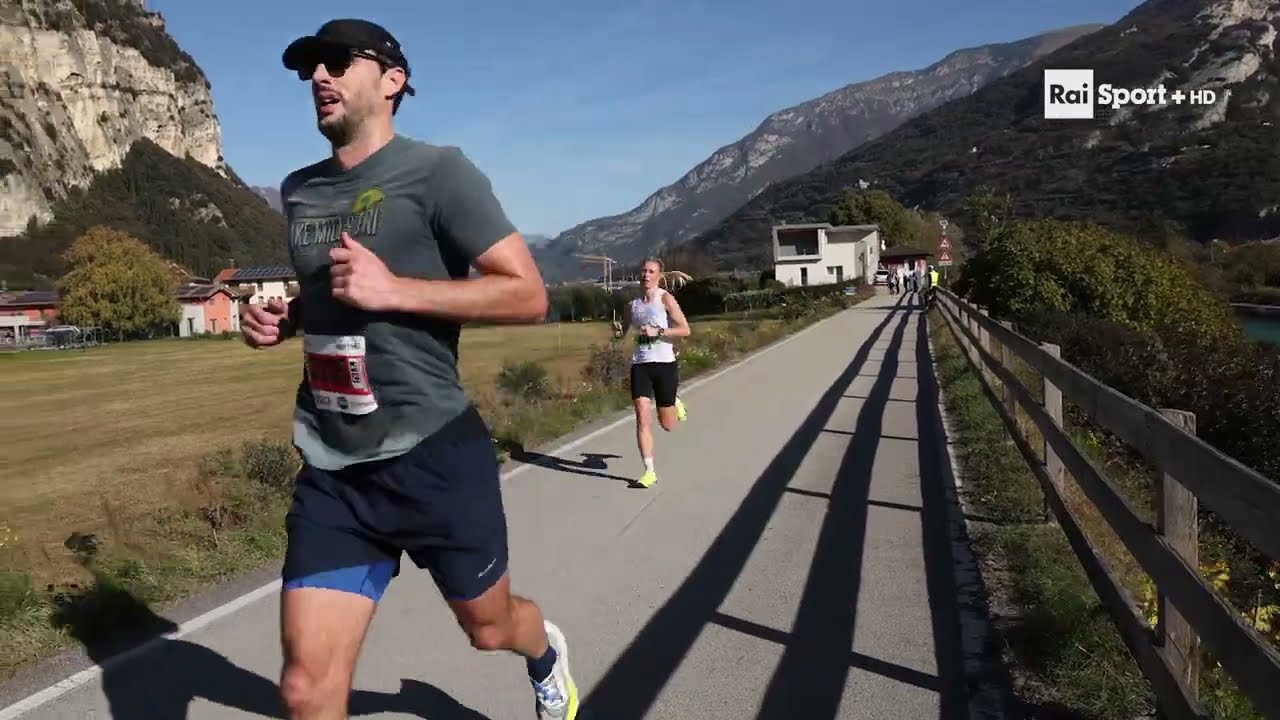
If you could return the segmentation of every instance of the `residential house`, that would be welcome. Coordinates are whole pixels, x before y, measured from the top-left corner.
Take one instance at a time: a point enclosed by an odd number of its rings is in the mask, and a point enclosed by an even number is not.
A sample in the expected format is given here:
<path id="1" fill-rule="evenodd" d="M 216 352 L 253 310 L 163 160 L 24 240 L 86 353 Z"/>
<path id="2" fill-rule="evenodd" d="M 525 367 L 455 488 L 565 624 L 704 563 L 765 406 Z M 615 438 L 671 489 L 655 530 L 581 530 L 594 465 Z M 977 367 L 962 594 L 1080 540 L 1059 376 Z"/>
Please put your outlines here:
<path id="1" fill-rule="evenodd" d="M 240 311 L 241 297 L 224 285 L 216 283 L 186 283 L 178 287 L 177 296 L 182 314 L 178 329 L 180 337 L 188 337 L 207 333 L 236 332 L 240 330 Z"/>
<path id="2" fill-rule="evenodd" d="M 9 343 L 21 343 L 41 335 L 48 327 L 57 325 L 59 320 L 57 291 L 24 291 L 0 293 L 0 342 Z"/>
<path id="3" fill-rule="evenodd" d="M 927 251 L 905 246 L 896 246 L 884 250 L 881 254 L 881 262 L 886 269 L 891 271 L 898 267 L 902 267 L 905 273 L 909 274 L 917 269 L 923 274 L 927 272 L 929 261 L 933 254 Z"/>
<path id="4" fill-rule="evenodd" d="M 226 284 L 233 293 L 240 296 L 244 302 L 251 304 L 264 304 L 273 299 L 287 300 L 297 295 L 300 289 L 292 266 L 255 266 L 251 267 L 223 269 L 214 279 L 214 283 Z"/>
<path id="5" fill-rule="evenodd" d="M 878 267 L 882 243 L 880 231 L 877 225 L 834 226 L 828 223 L 781 225 L 772 227 L 773 254 L 776 280 L 790 286 L 818 285 L 858 280 L 870 284 L 874 282 L 875 271 Z"/>

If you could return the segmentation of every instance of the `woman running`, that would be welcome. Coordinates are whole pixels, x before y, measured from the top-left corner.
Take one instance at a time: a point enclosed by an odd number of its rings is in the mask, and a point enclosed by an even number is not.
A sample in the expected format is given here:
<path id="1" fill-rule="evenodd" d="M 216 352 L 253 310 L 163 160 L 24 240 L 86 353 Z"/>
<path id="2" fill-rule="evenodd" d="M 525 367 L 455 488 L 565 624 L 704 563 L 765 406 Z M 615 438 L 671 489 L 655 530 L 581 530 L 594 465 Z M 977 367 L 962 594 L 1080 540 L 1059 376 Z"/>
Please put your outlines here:
<path id="1" fill-rule="evenodd" d="M 635 408 L 638 446 L 644 466 L 644 473 L 637 482 L 647 489 L 657 480 L 654 466 L 650 406 L 651 400 L 656 401 L 659 422 L 664 430 L 671 431 L 677 422 L 686 420 L 686 410 L 678 394 L 678 365 L 671 338 L 689 337 L 691 329 L 675 297 L 659 286 L 663 268 L 662 261 L 650 258 L 644 262 L 641 272 L 642 294 L 627 305 L 623 321 L 613 325 L 615 339 L 624 337 L 633 325 L 637 328 L 630 375 L 631 392 Z"/>

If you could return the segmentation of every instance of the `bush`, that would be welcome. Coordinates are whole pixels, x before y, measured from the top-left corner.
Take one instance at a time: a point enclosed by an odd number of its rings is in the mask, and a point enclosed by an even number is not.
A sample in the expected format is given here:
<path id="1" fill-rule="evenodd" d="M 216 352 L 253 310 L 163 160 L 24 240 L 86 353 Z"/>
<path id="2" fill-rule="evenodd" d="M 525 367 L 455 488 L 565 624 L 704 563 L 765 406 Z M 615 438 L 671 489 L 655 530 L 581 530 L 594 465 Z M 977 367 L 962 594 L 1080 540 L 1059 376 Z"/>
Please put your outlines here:
<path id="1" fill-rule="evenodd" d="M 803 294 L 798 294 L 787 298 L 784 302 L 781 315 L 784 320 L 789 321 L 795 321 L 807 316 L 815 312 L 817 308 L 815 301 L 808 296 Z"/>
<path id="2" fill-rule="evenodd" d="M 717 357 L 723 360 L 731 357 L 735 354 L 738 344 L 738 338 L 729 331 L 718 329 L 698 334 L 693 342 L 687 343 L 691 346 L 697 346 L 704 347 Z"/>
<path id="3" fill-rule="evenodd" d="M 629 380 L 630 364 L 630 356 L 622 350 L 620 346 L 615 344 L 599 346 L 593 346 L 586 364 L 583 369 L 583 378 L 597 387 L 604 388 L 614 387 Z"/>
<path id="4" fill-rule="evenodd" d="M 496 380 L 496 384 L 499 389 L 511 396 L 532 400 L 543 400 L 550 396 L 551 390 L 548 372 L 544 367 L 535 361 L 527 360 L 515 364 L 505 363 Z"/>
<path id="5" fill-rule="evenodd" d="M 714 367 L 719 361 L 718 355 L 709 348 L 698 345 L 693 345 L 681 349 L 678 361 L 681 373 L 694 373 Z"/>
<path id="6" fill-rule="evenodd" d="M 266 440 L 247 441 L 243 446 L 241 465 L 245 479 L 251 480 L 270 488 L 284 491 L 291 487 L 299 464 L 297 456 L 291 448 L 285 444 Z"/>
<path id="7" fill-rule="evenodd" d="M 38 601 L 31 576 L 27 573 L 14 571 L 0 571 L 0 624 L 11 621 L 35 607 Z"/>
<path id="8" fill-rule="evenodd" d="M 746 291 L 750 289 L 745 281 L 719 277 L 697 279 L 672 292 L 686 315 L 690 316 L 719 314 L 725 310 L 725 299 L 729 295 Z"/>
<path id="9" fill-rule="evenodd" d="M 1015 320 L 1043 311 L 1079 313 L 1161 332 L 1174 328 L 1214 337 L 1239 331 L 1240 326 L 1227 304 L 1200 282 L 1194 269 L 1169 254 L 1143 244 L 1130 237 L 1094 225 L 1050 220 L 1015 222 L 995 236 L 977 244 L 980 250 L 965 263 L 963 275 L 955 286 L 956 292 L 985 308 L 996 318 Z"/>
<path id="10" fill-rule="evenodd" d="M 769 308 L 777 306 L 782 297 L 782 293 L 776 290 L 762 289 L 733 293 L 725 296 L 723 302 L 725 311 L 739 311 Z"/>

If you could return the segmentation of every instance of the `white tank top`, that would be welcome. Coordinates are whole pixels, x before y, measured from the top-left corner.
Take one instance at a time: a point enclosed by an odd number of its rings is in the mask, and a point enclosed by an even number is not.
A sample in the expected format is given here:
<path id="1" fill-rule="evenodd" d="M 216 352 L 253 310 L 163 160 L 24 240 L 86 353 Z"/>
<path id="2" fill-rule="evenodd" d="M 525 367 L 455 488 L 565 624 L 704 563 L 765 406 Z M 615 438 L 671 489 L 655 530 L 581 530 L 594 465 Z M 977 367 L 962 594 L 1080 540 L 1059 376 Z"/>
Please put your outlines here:
<path id="1" fill-rule="evenodd" d="M 668 314 L 662 300 L 666 290 L 656 288 L 652 302 L 645 302 L 644 297 L 633 299 L 630 305 L 630 322 L 636 343 L 632 359 L 633 364 L 656 362 L 675 362 L 674 346 L 669 338 L 643 338 L 640 329 L 642 325 L 652 325 L 663 328 L 669 328 Z"/>

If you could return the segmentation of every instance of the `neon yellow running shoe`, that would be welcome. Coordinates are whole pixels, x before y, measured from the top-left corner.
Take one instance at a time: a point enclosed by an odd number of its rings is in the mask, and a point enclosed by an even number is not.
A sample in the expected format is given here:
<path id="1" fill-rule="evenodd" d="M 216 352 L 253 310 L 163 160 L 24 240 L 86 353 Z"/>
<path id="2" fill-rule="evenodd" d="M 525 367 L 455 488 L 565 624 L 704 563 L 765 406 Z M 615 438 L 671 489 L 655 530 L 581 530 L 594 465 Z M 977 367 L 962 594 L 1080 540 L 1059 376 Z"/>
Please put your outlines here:
<path id="1" fill-rule="evenodd" d="M 636 481 L 639 485 L 646 488 L 651 487 L 656 480 L 656 473 L 652 470 L 648 470 Z"/>
<path id="2" fill-rule="evenodd" d="M 549 644 L 556 652 L 557 658 L 551 675 L 541 682 L 532 682 L 536 697 L 537 716 L 546 720 L 576 720 L 579 708 L 578 690 L 569 670 L 568 651 L 564 636 L 560 629 L 549 621 L 543 620 Z"/>
<path id="3" fill-rule="evenodd" d="M 678 419 L 681 423 L 687 420 L 687 413 L 685 405 L 681 399 L 678 396 L 675 401 L 675 405 L 677 412 Z"/>

